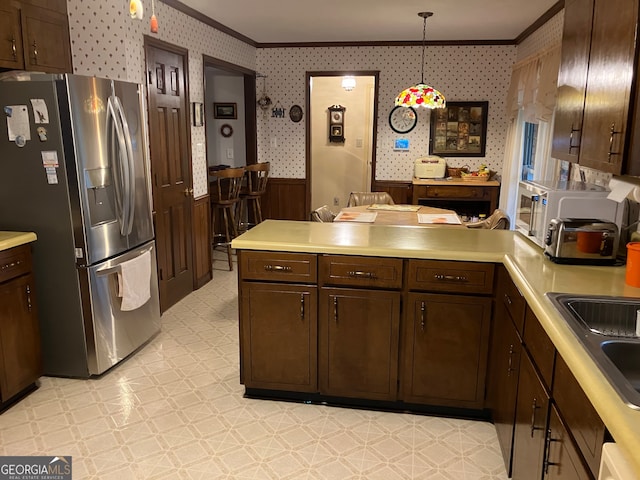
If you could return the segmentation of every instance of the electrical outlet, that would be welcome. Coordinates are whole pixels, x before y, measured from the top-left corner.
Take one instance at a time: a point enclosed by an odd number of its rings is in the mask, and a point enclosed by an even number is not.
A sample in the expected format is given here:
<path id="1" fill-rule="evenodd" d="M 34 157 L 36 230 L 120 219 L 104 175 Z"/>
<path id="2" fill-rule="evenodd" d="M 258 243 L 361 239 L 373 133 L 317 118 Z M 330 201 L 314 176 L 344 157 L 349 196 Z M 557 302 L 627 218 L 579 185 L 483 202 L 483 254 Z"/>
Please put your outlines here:
<path id="1" fill-rule="evenodd" d="M 227 159 L 233 159 L 234 157 L 234 152 L 233 148 L 227 148 Z"/>
<path id="2" fill-rule="evenodd" d="M 334 197 L 333 201 L 333 205 L 335 206 L 339 206 L 339 197 Z"/>

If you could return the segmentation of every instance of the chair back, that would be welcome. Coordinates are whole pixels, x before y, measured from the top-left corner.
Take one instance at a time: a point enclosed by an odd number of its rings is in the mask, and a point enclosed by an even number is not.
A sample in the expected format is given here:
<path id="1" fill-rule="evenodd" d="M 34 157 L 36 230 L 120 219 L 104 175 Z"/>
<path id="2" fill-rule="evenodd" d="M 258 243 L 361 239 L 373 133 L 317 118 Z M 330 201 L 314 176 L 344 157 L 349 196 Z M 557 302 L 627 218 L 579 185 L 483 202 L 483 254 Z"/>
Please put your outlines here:
<path id="1" fill-rule="evenodd" d="M 247 194 L 252 195 L 261 195 L 265 193 L 270 169 L 270 162 L 261 162 L 259 163 L 251 164 L 246 166 L 245 169 L 247 173 Z"/>
<path id="2" fill-rule="evenodd" d="M 394 205 L 395 203 L 392 198 L 388 192 L 351 192 L 347 205 L 348 207 L 365 205 L 378 204 L 383 204 Z"/>
<path id="3" fill-rule="evenodd" d="M 510 225 L 510 221 L 508 215 L 504 211 L 500 209 L 496 209 L 490 216 L 483 220 L 476 222 L 472 222 L 464 224 L 469 228 L 494 229 L 509 229 Z"/>
<path id="4" fill-rule="evenodd" d="M 244 166 L 236 168 L 229 168 L 215 172 L 215 180 L 210 183 L 210 193 L 212 202 L 219 205 L 230 205 L 238 202 L 245 170 Z"/>
<path id="5" fill-rule="evenodd" d="M 325 205 L 318 208 L 311 212 L 311 221 L 329 223 L 333 221 L 336 216 L 328 207 L 329 206 Z"/>

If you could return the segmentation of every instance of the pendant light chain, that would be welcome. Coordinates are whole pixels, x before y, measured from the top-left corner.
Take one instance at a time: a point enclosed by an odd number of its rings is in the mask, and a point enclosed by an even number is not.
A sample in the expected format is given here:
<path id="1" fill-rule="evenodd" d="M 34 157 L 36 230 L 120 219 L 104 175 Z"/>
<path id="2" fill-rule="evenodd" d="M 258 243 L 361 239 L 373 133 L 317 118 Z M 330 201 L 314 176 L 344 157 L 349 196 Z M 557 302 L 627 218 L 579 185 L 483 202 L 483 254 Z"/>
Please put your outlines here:
<path id="1" fill-rule="evenodd" d="M 425 60 L 426 28 L 426 23 L 427 15 L 426 15 L 424 16 L 423 17 L 423 30 L 422 49 L 422 53 L 421 74 L 421 84 L 424 84 L 424 72 Z"/>

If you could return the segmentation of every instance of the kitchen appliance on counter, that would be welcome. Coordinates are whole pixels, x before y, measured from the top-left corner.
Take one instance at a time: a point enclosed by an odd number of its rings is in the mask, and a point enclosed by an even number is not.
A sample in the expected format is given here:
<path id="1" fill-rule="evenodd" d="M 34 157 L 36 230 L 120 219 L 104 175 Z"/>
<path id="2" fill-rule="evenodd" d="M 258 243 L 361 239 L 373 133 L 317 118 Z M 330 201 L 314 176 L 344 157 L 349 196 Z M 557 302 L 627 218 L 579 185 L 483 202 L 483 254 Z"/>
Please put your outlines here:
<path id="1" fill-rule="evenodd" d="M 541 247 L 546 248 L 545 240 L 548 227 L 552 219 L 570 218 L 575 219 L 598 219 L 614 223 L 621 230 L 626 206 L 608 198 L 609 190 L 601 186 L 582 182 L 568 181 L 553 182 L 549 181 L 520 181 L 518 191 L 518 202 L 515 223 L 515 229 Z"/>
<path id="2" fill-rule="evenodd" d="M 44 374 L 85 378 L 103 373 L 147 342 L 160 328 L 160 318 L 154 233 L 151 204 L 150 169 L 147 152 L 143 86 L 137 84 L 73 75 L 30 74 L 25 79 L 0 81 L 0 100 L 3 110 L 3 137 L 0 142 L 0 228 L 7 230 L 35 231 L 39 240 L 33 246 L 38 308 L 41 326 Z"/>
<path id="3" fill-rule="evenodd" d="M 616 223 L 595 219 L 554 219 L 550 221 L 545 237 L 545 255 L 556 263 L 569 264 L 615 265 L 619 238 Z"/>
<path id="4" fill-rule="evenodd" d="M 422 157 L 415 160 L 414 169 L 414 177 L 420 179 L 425 179 L 444 178 L 446 171 L 446 161 L 444 158 L 437 156 L 425 156 L 427 157 Z"/>

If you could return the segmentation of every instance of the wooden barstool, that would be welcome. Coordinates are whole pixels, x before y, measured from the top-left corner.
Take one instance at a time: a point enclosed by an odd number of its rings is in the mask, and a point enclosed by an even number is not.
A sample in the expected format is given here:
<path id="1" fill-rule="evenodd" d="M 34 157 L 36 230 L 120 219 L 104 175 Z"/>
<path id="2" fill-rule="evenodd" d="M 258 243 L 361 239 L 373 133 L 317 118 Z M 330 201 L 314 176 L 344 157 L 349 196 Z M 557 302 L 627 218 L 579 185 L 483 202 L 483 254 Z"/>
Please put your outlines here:
<path id="1" fill-rule="evenodd" d="M 236 226 L 235 211 L 240 199 L 240 191 L 245 170 L 243 166 L 238 168 L 229 168 L 215 172 L 215 180 L 210 182 L 210 193 L 212 216 L 212 241 L 213 247 L 226 244 L 229 265 L 229 269 L 233 270 L 231 247 L 231 240 L 238 235 Z M 223 215 L 222 220 L 224 232 L 215 233 L 217 212 L 221 210 Z M 224 237 L 225 242 L 216 243 L 216 237 Z"/>
<path id="2" fill-rule="evenodd" d="M 239 222 L 243 221 L 246 213 L 247 219 L 247 230 L 250 225 L 256 225 L 263 221 L 260 199 L 266 191 L 267 182 L 270 169 L 270 162 L 263 162 L 248 165 L 245 167 L 247 178 L 246 190 L 243 188 L 240 193 L 240 200 L 241 198 L 240 209 Z M 250 223 L 249 218 L 250 211 L 253 211 L 253 224 Z"/>

